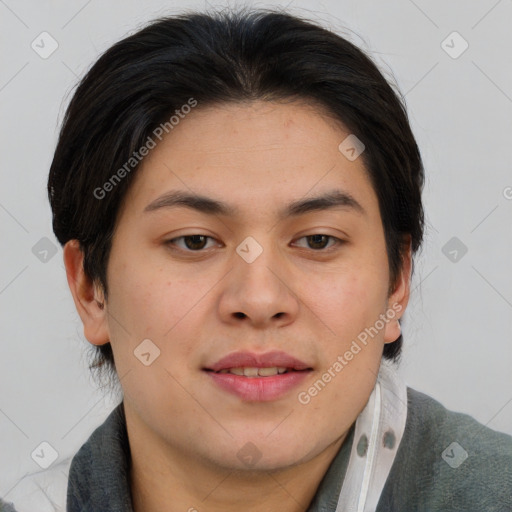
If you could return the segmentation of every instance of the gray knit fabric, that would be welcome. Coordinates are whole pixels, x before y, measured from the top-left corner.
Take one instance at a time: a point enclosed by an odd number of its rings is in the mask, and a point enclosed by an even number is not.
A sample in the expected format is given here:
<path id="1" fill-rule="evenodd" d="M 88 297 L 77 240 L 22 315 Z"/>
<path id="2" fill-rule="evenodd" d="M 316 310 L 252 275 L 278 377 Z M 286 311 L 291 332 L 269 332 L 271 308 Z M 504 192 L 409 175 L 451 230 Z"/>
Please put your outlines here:
<path id="1" fill-rule="evenodd" d="M 484 426 L 468 415 L 449 411 L 433 398 L 411 388 L 407 388 L 408 412 L 404 435 L 378 504 L 377 512 L 512 512 L 512 437 Z M 133 512 L 129 484 L 130 453 L 122 402 L 110 414 L 103 424 L 95 430 L 73 458 L 69 472 L 67 495 L 67 512 Z M 338 499 L 354 440 L 354 428 L 352 427 L 347 438 L 325 474 L 309 507 L 307 512 L 335 512 Z M 0 512 L 17 512 L 9 504 L 0 500 Z"/>

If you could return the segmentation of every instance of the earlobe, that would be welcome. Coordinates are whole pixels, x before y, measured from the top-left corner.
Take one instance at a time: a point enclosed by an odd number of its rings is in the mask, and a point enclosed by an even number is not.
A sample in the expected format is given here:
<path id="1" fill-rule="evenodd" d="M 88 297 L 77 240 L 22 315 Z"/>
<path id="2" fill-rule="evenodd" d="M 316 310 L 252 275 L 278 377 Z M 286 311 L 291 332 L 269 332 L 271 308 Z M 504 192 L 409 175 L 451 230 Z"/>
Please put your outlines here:
<path id="1" fill-rule="evenodd" d="M 80 247 L 78 240 L 70 240 L 65 245 L 63 249 L 63 256 L 68 284 L 74 300 L 75 306 L 84 326 L 84 334 L 86 338 L 91 344 L 98 345 L 102 345 L 109 342 L 109 338 L 108 325 L 106 315 L 106 306 L 102 291 L 98 285 L 92 282 L 90 278 L 86 276 L 83 267 L 83 253 Z"/>
<path id="2" fill-rule="evenodd" d="M 410 286 L 412 263 L 412 257 L 411 240 L 409 235 L 407 250 L 403 253 L 402 266 L 395 289 L 388 299 L 388 315 L 390 319 L 385 328 L 384 343 L 390 343 L 396 341 L 401 334 L 401 328 L 399 320 L 403 315 L 407 307 L 410 295 Z M 389 315 L 390 311 L 392 316 Z"/>
<path id="3" fill-rule="evenodd" d="M 393 343 L 398 339 L 401 334 L 401 327 L 398 319 L 394 320 L 390 320 L 388 324 L 387 324 L 385 328 L 384 341 L 386 343 Z"/>

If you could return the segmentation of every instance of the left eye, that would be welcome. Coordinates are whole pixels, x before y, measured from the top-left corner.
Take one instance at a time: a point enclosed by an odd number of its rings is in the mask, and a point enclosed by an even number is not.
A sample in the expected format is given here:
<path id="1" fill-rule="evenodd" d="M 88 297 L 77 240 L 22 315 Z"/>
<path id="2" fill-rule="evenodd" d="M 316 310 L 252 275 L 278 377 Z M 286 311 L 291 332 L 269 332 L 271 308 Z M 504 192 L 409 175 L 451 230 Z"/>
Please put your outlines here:
<path id="1" fill-rule="evenodd" d="M 167 244 L 176 244 L 182 249 L 193 251 L 197 251 L 205 248 L 207 239 L 213 241 L 215 240 L 211 237 L 204 235 L 194 234 L 196 235 L 187 235 L 178 237 L 168 241 Z M 179 245 L 176 241 L 182 241 L 185 243 L 185 247 Z"/>
<path id="2" fill-rule="evenodd" d="M 307 240 L 308 247 L 316 250 L 321 249 L 325 249 L 329 240 L 334 241 L 333 245 L 337 245 L 343 241 L 333 236 L 322 234 L 314 234 L 312 235 L 308 235 L 303 237 L 297 240 Z"/>

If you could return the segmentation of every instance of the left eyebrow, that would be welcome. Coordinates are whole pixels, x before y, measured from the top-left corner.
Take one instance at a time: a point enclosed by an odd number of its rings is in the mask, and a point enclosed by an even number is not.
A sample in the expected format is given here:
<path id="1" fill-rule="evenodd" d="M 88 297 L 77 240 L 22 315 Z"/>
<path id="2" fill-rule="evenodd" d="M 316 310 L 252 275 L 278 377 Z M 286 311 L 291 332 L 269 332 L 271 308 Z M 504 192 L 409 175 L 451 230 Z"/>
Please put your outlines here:
<path id="1" fill-rule="evenodd" d="M 233 206 L 218 200 L 204 196 L 183 191 L 172 191 L 164 194 L 153 201 L 144 208 L 144 212 L 150 212 L 163 208 L 184 207 L 192 209 L 205 214 L 213 215 L 236 216 L 240 212 L 239 208 Z M 283 218 L 302 215 L 310 212 L 326 210 L 338 208 L 345 208 L 366 216 L 367 213 L 361 204 L 349 193 L 339 190 L 333 190 L 318 196 L 306 199 L 297 200 L 289 204 L 278 213 L 279 218 Z"/>
<path id="2" fill-rule="evenodd" d="M 333 190 L 316 197 L 295 201 L 290 204 L 280 213 L 280 217 L 292 216 L 296 216 L 315 211 L 319 211 L 338 208 L 345 208 L 363 215 L 367 215 L 366 211 L 363 207 L 352 195 L 347 192 L 337 190 Z"/>

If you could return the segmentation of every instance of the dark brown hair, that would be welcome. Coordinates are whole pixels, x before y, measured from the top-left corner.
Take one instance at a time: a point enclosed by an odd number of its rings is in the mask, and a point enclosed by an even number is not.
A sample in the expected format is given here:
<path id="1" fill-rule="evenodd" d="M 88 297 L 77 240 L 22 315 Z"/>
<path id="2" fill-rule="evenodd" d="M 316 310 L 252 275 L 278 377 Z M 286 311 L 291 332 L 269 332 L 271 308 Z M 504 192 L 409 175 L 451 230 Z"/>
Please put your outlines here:
<path id="1" fill-rule="evenodd" d="M 422 160 L 408 121 L 405 105 L 369 57 L 348 40 L 312 22 L 283 12 L 244 9 L 212 13 L 190 13 L 155 20 L 138 32 L 118 42 L 104 53 L 80 82 L 67 109 L 49 174 L 48 192 L 53 214 L 53 229 L 61 245 L 76 238 L 84 254 L 84 272 L 94 281 L 100 283 L 108 298 L 106 271 L 118 210 L 137 171 L 136 167 L 99 199 L 97 192 L 148 138 L 158 126 L 193 97 L 200 106 L 237 101 L 302 99 L 316 104 L 342 123 L 366 145 L 362 157 L 378 199 L 385 235 L 390 272 L 390 293 L 402 266 L 406 237 L 410 235 L 413 254 L 420 248 L 423 236 L 424 222 L 421 196 L 424 180 Z M 109 343 L 95 348 L 96 359 L 91 366 L 116 374 L 113 354 Z M 396 342 L 384 345 L 383 358 L 398 360 L 403 340 L 401 335 Z"/>

